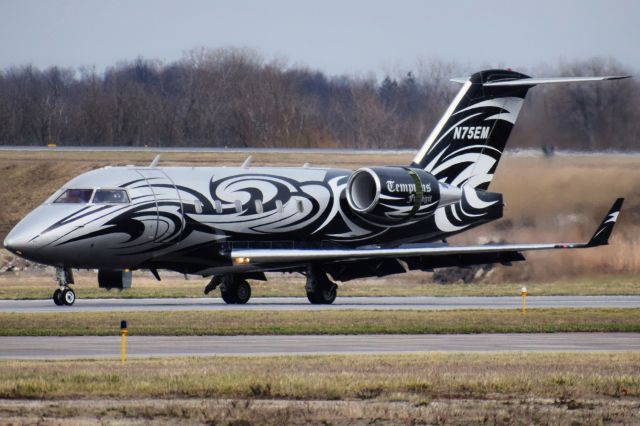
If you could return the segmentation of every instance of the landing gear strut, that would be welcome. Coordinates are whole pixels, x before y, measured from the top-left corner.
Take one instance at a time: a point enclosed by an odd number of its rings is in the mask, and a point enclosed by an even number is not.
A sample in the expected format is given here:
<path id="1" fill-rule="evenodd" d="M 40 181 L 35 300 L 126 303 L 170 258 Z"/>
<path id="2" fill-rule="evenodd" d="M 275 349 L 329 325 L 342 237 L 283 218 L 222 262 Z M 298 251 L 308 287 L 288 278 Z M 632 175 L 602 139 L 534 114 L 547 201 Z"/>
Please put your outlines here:
<path id="1" fill-rule="evenodd" d="M 62 268 L 58 267 L 56 270 L 56 281 L 58 282 L 59 288 L 54 291 L 52 299 L 57 306 L 65 305 L 70 306 L 74 304 L 76 298 L 75 293 L 69 286 L 69 285 L 74 283 L 73 274 L 71 268 Z"/>
<path id="2" fill-rule="evenodd" d="M 308 300 L 313 304 L 331 304 L 335 301 L 337 294 L 337 285 L 329 279 L 326 273 L 319 268 L 318 267 L 310 266 L 307 271 L 307 279 L 305 287 Z"/>
<path id="3" fill-rule="evenodd" d="M 228 304 L 246 304 L 251 296 L 251 288 L 245 279 L 235 275 L 229 274 L 222 277 L 220 287 L 222 299 Z"/>

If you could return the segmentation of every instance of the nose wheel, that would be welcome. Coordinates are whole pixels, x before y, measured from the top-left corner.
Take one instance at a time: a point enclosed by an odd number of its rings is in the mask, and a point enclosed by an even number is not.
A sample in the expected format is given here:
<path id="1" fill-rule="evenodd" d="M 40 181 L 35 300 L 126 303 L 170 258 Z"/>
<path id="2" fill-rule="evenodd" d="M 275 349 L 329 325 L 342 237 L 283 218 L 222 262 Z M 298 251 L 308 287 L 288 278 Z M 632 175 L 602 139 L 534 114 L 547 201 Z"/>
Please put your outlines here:
<path id="1" fill-rule="evenodd" d="M 64 305 L 69 306 L 73 305 L 76 299 L 75 292 L 68 285 L 74 283 L 73 275 L 70 268 L 56 268 L 56 281 L 58 282 L 59 288 L 54 291 L 52 299 L 57 306 L 62 306 Z"/>
<path id="2" fill-rule="evenodd" d="M 74 304 L 76 298 L 75 293 L 71 288 L 66 287 L 63 289 L 57 289 L 54 291 L 52 299 L 57 306 L 65 305 L 70 306 Z"/>

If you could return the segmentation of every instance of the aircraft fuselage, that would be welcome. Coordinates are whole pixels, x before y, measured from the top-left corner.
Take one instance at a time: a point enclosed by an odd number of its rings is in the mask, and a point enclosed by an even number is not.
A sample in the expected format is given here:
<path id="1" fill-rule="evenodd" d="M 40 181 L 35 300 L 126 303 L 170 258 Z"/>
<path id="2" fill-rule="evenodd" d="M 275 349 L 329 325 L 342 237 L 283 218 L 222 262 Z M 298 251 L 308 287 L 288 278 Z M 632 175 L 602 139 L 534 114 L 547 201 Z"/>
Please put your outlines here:
<path id="1" fill-rule="evenodd" d="M 352 170 L 314 168 L 147 167 L 108 167 L 88 172 L 73 179 L 18 224 L 7 238 L 7 242 L 23 256 L 40 263 L 64 267 L 104 269 L 165 268 L 187 273 L 213 274 L 219 268 L 229 271 L 233 267 L 227 254 L 232 247 L 255 248 L 289 248 L 348 247 L 434 241 L 481 223 L 498 218 L 501 214 L 501 200 L 492 211 L 483 210 L 463 225 L 450 223 L 444 208 L 434 205 L 432 213 L 413 220 L 389 221 L 382 223 L 353 211 L 346 200 L 345 189 Z M 67 189 L 88 190 L 93 191 L 119 189 L 126 191 L 128 203 L 101 203 L 94 194 L 87 202 L 57 203 L 57 197 Z M 414 192 L 391 179 L 381 185 L 399 197 L 416 197 Z"/>

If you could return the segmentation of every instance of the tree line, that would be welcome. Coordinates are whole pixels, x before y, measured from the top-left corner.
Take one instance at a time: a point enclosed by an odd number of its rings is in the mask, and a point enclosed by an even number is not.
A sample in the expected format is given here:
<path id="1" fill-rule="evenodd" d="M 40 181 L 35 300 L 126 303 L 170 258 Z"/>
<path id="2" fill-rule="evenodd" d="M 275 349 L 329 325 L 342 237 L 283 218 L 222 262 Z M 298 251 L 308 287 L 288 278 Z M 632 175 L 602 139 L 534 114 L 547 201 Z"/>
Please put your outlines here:
<path id="1" fill-rule="evenodd" d="M 298 66 L 288 66 L 280 61 L 267 61 L 255 52 L 241 49 L 193 49 L 180 60 L 168 64 L 141 58 L 113 66 L 100 73 L 92 68 L 73 69 L 56 67 L 41 70 L 32 66 L 21 66 L 0 70 L 0 145 L 81 145 L 241 147 L 402 148 L 418 148 L 443 113 L 460 86 L 449 81 L 449 77 L 466 75 L 459 65 L 438 61 L 417 63 L 415 69 L 402 71 L 379 80 L 373 77 L 333 76 Z M 640 150 L 640 83 L 632 79 L 614 82 L 576 84 L 539 87 L 529 93 L 510 143 L 510 147 L 539 147 L 545 145 L 565 149 L 590 150 Z M 586 61 L 572 62 L 530 71 L 536 75 L 598 75 L 629 74 L 630 70 L 610 59 L 597 58 Z"/>

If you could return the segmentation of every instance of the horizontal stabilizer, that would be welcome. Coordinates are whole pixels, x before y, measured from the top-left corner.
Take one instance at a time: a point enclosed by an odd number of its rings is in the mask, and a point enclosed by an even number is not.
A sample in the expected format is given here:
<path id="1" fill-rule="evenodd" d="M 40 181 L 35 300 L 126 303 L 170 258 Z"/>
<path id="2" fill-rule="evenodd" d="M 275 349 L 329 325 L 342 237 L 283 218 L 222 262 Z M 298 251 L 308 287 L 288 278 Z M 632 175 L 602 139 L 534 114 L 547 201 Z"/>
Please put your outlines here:
<path id="1" fill-rule="evenodd" d="M 487 87 L 532 86 L 543 84 L 565 83 L 580 82 L 601 81 L 612 80 L 616 80 L 629 78 L 632 76 L 597 76 L 593 77 L 560 77 L 538 78 L 524 78 L 508 80 L 494 81 L 483 83 L 483 86 Z M 449 80 L 452 82 L 463 84 L 470 80 L 467 78 L 453 78 Z"/>
<path id="2" fill-rule="evenodd" d="M 513 80 L 499 81 L 483 83 L 483 86 L 487 87 L 510 86 L 532 86 L 542 84 L 567 83 L 578 82 L 603 81 L 608 80 L 616 80 L 630 78 L 630 76 L 597 76 L 595 77 L 565 77 L 543 78 L 525 78 Z"/>

